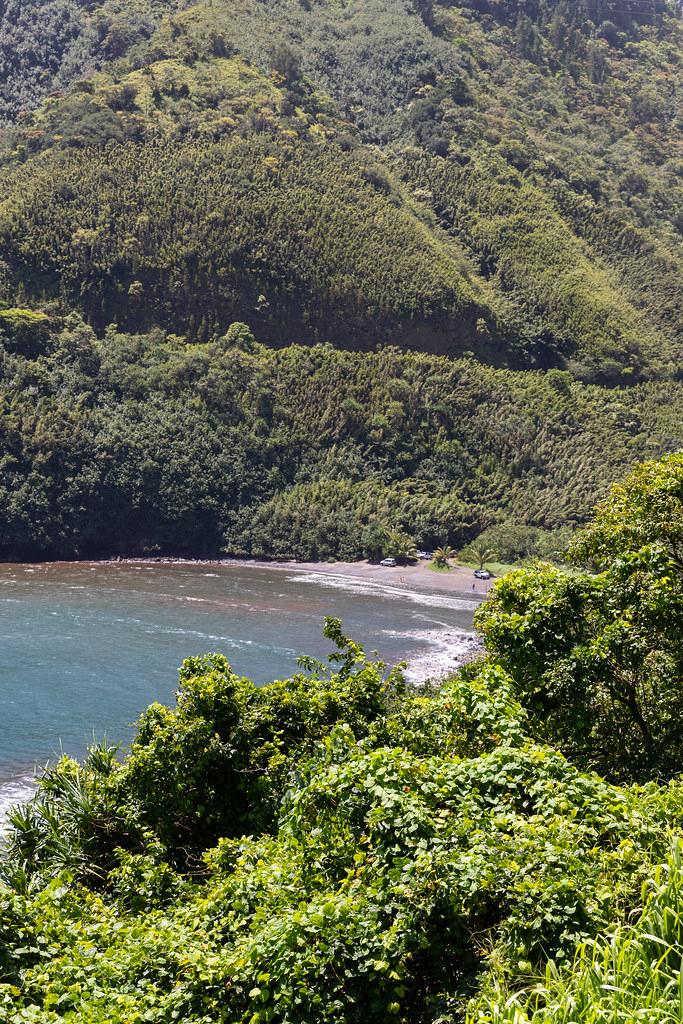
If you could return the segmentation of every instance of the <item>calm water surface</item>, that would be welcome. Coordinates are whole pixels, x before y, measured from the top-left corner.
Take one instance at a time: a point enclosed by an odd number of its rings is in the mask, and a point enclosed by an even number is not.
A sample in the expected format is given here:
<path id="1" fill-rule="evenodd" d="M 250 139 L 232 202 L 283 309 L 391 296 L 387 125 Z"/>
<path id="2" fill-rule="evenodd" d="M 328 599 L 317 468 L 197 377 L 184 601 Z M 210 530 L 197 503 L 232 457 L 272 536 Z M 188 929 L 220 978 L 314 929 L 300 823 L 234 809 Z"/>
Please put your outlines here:
<path id="1" fill-rule="evenodd" d="M 342 617 L 346 632 L 392 664 L 409 658 L 416 676 L 437 672 L 471 630 L 474 602 L 447 595 L 411 594 L 398 589 L 312 574 L 245 565 L 229 566 L 64 563 L 47 565 L 0 565 L 0 803 L 18 794 L 22 776 L 61 751 L 80 757 L 94 736 L 126 744 L 132 735 L 131 724 L 151 701 L 173 702 L 178 666 L 187 655 L 216 651 L 225 653 L 236 672 L 263 683 L 292 673 L 301 654 L 326 655 L 331 648 L 322 636 L 323 617 L 329 613 Z"/>

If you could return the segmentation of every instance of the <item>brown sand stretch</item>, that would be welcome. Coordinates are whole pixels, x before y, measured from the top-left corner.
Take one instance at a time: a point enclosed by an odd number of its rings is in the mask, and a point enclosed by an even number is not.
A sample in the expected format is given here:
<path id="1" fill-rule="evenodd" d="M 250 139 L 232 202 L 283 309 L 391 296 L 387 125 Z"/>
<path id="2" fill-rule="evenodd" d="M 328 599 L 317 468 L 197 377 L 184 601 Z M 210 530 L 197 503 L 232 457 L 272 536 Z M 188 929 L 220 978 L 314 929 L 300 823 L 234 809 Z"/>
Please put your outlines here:
<path id="1" fill-rule="evenodd" d="M 162 564 L 241 565 L 295 572 L 322 574 L 365 581 L 406 590 L 411 589 L 426 593 L 445 593 L 482 600 L 491 588 L 494 580 L 479 580 L 474 577 L 472 568 L 452 567 L 448 572 L 437 572 L 428 568 L 428 563 L 421 561 L 413 565 L 385 567 L 365 561 L 353 562 L 308 562 L 227 558 L 221 559 L 189 559 L 159 556 L 144 557 L 104 560 L 105 564 L 119 563 L 130 564 Z"/>

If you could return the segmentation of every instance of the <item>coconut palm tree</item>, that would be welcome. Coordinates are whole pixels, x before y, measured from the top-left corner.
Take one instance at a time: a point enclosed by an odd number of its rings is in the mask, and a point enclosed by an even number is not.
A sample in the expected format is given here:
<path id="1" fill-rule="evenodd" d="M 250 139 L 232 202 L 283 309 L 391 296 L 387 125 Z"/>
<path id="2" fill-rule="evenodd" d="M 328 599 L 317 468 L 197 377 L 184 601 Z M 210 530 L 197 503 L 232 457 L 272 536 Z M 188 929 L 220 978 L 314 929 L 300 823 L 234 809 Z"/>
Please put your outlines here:
<path id="1" fill-rule="evenodd" d="M 443 545 L 435 550 L 433 554 L 433 562 L 436 567 L 441 568 L 447 567 L 451 559 L 455 557 L 456 553 L 454 549 L 447 545 Z"/>
<path id="2" fill-rule="evenodd" d="M 388 536 L 386 547 L 385 549 L 388 555 L 395 558 L 399 562 L 405 562 L 413 560 L 417 557 L 417 550 L 415 544 L 408 535 L 400 531 L 391 531 Z"/>
<path id="3" fill-rule="evenodd" d="M 486 563 L 494 560 L 497 553 L 483 542 L 476 541 L 468 546 L 468 551 L 478 563 L 478 569 L 483 569 Z"/>

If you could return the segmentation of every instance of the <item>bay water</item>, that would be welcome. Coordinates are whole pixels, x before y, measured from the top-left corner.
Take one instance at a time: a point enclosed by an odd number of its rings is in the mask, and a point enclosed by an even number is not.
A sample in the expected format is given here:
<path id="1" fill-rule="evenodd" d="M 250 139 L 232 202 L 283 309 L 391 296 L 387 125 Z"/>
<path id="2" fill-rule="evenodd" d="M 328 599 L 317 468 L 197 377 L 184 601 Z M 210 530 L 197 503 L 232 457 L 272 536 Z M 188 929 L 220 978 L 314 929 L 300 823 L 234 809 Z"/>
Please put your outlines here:
<path id="1" fill-rule="evenodd" d="M 443 675 L 475 642 L 471 621 L 476 602 L 464 596 L 427 593 L 340 576 L 247 564 L 55 563 L 35 565 L 0 565 L 0 814 L 28 793 L 35 770 L 63 752 L 80 758 L 92 740 L 106 738 L 125 747 L 132 737 L 134 721 L 151 701 L 173 703 L 179 665 L 186 656 L 211 652 L 225 653 L 234 670 L 260 684 L 293 674 L 300 655 L 327 656 L 332 648 L 322 635 L 325 614 L 341 617 L 345 632 L 391 665 L 408 660 L 408 676 L 417 679 Z"/>

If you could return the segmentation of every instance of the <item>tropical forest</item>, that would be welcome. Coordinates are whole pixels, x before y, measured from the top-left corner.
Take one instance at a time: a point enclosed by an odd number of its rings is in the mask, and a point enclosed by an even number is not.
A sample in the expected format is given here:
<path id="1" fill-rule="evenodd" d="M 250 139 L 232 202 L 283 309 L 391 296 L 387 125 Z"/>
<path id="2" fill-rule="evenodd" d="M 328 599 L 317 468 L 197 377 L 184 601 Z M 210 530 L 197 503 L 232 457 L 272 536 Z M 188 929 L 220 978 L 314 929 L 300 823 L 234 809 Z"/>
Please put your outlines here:
<path id="1" fill-rule="evenodd" d="M 683 1024 L 683 4 L 678 0 L 0 0 L 0 721 L 0 1024 Z"/>

